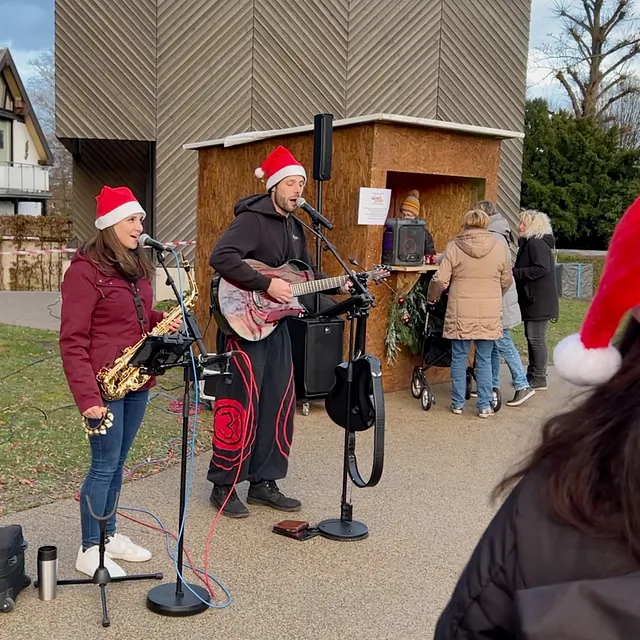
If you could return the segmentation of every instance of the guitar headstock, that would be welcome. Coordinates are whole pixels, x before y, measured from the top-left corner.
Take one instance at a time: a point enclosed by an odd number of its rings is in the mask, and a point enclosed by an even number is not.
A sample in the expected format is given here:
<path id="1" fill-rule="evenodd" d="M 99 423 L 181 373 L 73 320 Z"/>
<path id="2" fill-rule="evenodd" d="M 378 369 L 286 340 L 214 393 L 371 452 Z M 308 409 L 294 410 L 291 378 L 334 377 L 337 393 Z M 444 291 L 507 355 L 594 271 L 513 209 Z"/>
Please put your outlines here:
<path id="1" fill-rule="evenodd" d="M 386 280 L 391 275 L 391 271 L 387 265 L 374 265 L 369 273 L 370 279 L 375 282 L 380 282 Z"/>

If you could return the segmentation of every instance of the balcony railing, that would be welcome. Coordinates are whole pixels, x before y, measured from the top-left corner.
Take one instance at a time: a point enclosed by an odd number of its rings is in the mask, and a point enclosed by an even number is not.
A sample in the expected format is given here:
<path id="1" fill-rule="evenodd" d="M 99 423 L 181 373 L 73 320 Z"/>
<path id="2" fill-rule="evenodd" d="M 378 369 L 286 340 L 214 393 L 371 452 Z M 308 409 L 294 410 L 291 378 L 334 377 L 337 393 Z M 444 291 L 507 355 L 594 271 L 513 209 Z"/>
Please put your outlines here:
<path id="1" fill-rule="evenodd" d="M 49 192 L 49 167 L 43 167 L 38 165 L 34 165 L 6 162 L 0 162 L 0 194 L 17 194 L 21 193 L 37 194 Z"/>

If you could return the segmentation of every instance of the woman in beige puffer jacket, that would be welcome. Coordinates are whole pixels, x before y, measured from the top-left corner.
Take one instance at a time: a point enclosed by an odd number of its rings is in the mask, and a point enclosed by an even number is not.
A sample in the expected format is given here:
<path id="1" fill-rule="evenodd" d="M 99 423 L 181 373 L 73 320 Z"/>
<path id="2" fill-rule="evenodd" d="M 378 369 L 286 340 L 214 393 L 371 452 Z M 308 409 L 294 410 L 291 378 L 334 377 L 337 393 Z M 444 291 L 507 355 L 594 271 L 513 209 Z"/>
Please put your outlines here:
<path id="1" fill-rule="evenodd" d="M 451 373 L 452 391 L 452 411 L 457 414 L 462 413 L 465 399 L 467 361 L 471 340 L 475 343 L 476 358 L 477 406 L 480 417 L 489 417 L 493 413 L 490 407 L 492 389 L 491 356 L 494 341 L 502 337 L 502 296 L 512 283 L 510 258 L 504 244 L 487 231 L 489 217 L 483 211 L 471 210 L 463 217 L 463 231 L 446 246 L 438 271 L 432 278 L 426 299 L 434 303 L 448 286 L 449 292 L 443 335 L 452 341 Z"/>

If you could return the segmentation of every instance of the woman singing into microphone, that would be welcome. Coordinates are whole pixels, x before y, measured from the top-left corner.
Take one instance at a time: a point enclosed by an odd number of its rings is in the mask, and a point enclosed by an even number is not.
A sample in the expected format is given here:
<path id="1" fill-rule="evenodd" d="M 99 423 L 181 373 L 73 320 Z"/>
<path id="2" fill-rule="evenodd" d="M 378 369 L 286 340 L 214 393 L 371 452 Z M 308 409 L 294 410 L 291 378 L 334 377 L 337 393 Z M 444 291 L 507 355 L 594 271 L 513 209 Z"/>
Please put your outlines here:
<path id="1" fill-rule="evenodd" d="M 121 400 L 109 401 L 103 399 L 96 377 L 98 370 L 111 365 L 124 349 L 135 344 L 163 318 L 164 314 L 152 309 L 153 294 L 150 280 L 154 269 L 138 242 L 146 213 L 128 188 L 104 186 L 97 198 L 95 225 L 99 231 L 75 253 L 61 286 L 62 299 L 60 337 L 59 343 L 64 371 L 76 404 L 82 416 L 90 447 L 91 463 L 80 492 L 80 505 L 82 544 L 77 556 L 76 569 L 92 577 L 99 563 L 99 523 L 91 516 L 87 503 L 88 498 L 94 513 L 101 517 L 113 511 L 121 488 L 123 466 L 145 412 L 149 389 L 155 382 L 152 377 L 140 390 L 128 392 Z M 125 572 L 113 559 L 137 562 L 149 560 L 152 554 L 116 531 L 115 514 L 107 521 L 105 565 L 112 577 L 125 576 Z M 170 331 L 176 330 L 182 322 L 178 319 L 171 324 Z"/>

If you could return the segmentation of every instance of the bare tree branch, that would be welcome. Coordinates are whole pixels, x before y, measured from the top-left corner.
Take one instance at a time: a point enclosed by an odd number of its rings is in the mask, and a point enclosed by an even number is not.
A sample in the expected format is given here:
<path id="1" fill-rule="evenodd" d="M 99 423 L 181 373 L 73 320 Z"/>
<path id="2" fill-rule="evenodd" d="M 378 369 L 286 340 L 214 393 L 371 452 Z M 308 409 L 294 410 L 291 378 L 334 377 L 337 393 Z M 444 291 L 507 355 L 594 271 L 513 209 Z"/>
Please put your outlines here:
<path id="1" fill-rule="evenodd" d="M 576 116 L 592 118 L 604 124 L 610 116 L 608 112 L 615 104 L 633 94 L 626 91 L 625 82 L 629 76 L 630 65 L 640 56 L 640 22 L 634 13 L 631 0 L 554 0 L 553 12 L 562 24 L 561 34 L 552 38 L 552 42 L 541 48 L 556 80 L 560 83 L 570 102 Z"/>

